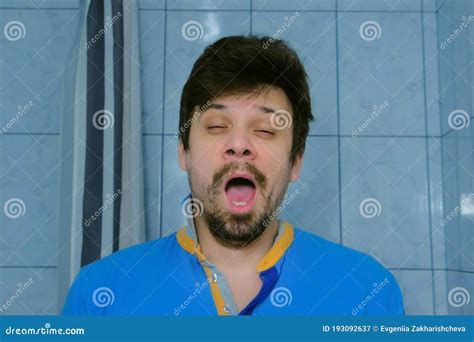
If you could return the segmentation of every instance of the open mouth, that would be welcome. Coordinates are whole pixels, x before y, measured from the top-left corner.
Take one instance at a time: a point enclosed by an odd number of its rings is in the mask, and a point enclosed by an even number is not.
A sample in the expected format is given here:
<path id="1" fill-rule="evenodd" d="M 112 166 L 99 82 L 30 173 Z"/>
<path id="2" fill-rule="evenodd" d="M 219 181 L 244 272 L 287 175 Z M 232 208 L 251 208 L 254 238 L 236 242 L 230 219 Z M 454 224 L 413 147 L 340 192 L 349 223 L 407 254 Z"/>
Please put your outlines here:
<path id="1" fill-rule="evenodd" d="M 232 175 L 228 180 L 225 185 L 225 192 L 227 199 L 227 205 L 232 212 L 241 214 L 246 213 L 252 210 L 255 201 L 255 197 L 257 189 L 255 182 L 252 177 L 248 176 Z"/>

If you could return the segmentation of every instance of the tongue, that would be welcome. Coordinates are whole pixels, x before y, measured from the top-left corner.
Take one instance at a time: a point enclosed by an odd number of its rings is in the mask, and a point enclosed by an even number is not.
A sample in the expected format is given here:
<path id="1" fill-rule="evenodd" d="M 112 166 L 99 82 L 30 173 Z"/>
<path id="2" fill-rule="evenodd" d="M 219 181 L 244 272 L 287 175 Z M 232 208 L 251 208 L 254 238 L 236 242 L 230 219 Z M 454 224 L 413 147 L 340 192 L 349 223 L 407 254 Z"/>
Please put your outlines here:
<path id="1" fill-rule="evenodd" d="M 255 188 L 250 185 L 232 185 L 227 191 L 226 193 L 228 197 L 231 201 L 238 201 L 236 202 L 245 201 L 250 201 L 255 192 Z"/>

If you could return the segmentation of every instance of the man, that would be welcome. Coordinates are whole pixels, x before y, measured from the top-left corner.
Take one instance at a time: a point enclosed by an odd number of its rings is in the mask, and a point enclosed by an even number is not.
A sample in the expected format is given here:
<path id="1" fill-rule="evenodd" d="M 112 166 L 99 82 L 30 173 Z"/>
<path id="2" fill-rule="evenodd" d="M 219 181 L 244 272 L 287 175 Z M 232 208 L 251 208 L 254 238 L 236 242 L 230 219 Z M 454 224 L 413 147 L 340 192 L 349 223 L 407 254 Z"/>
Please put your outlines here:
<path id="1" fill-rule="evenodd" d="M 179 165 L 188 175 L 191 193 L 183 202 L 184 212 L 188 219 L 188 223 L 175 234 L 118 252 L 83 268 L 71 288 L 63 310 L 64 314 L 120 315 L 391 315 L 404 313 L 400 290 L 394 277 L 381 265 L 371 257 L 313 235 L 276 218 L 289 183 L 297 179 L 302 163 L 309 122 L 313 119 L 306 73 L 296 53 L 282 41 L 251 36 L 224 37 L 206 48 L 195 64 L 183 90 L 180 110 Z"/>

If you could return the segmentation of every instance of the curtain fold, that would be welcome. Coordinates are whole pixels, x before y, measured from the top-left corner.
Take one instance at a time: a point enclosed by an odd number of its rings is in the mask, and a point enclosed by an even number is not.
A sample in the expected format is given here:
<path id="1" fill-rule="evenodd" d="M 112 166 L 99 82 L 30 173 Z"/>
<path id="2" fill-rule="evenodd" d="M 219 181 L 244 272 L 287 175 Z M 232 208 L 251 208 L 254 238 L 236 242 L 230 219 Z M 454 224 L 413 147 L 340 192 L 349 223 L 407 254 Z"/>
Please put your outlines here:
<path id="1" fill-rule="evenodd" d="M 137 2 L 130 0 L 90 0 L 84 5 L 82 30 L 76 51 L 68 68 L 75 69 L 64 83 L 65 90 L 74 96 L 64 96 L 65 107 L 62 127 L 64 168 L 61 173 L 61 183 L 64 194 L 61 205 L 61 223 L 64 230 L 60 237 L 62 286 L 67 287 L 72 281 L 81 267 L 119 250 L 145 241 L 143 160 L 142 143 L 138 17 Z"/>

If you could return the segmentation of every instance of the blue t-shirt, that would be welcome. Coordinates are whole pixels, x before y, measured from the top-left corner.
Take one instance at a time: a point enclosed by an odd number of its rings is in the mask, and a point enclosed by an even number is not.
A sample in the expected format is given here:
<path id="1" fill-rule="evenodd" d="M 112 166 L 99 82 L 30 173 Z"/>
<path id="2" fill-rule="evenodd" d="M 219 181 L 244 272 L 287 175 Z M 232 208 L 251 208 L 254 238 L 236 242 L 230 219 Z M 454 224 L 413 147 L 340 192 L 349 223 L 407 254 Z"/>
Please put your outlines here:
<path id="1" fill-rule="evenodd" d="M 204 257 L 198 244 L 192 219 L 181 230 L 166 237 L 122 250 L 82 268 L 69 291 L 62 313 L 66 315 L 276 315 L 404 315 L 402 295 L 399 286 L 391 273 L 372 257 L 324 239 L 308 232 L 294 228 L 287 221 L 279 221 L 279 232 L 272 247 L 256 267 L 262 281 L 262 287 L 254 299 L 243 310 L 238 310 L 227 282 L 221 272 Z"/>

